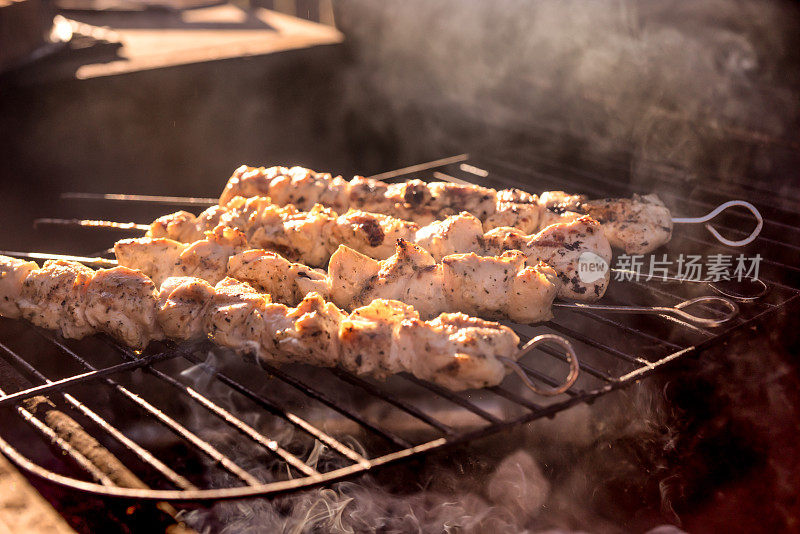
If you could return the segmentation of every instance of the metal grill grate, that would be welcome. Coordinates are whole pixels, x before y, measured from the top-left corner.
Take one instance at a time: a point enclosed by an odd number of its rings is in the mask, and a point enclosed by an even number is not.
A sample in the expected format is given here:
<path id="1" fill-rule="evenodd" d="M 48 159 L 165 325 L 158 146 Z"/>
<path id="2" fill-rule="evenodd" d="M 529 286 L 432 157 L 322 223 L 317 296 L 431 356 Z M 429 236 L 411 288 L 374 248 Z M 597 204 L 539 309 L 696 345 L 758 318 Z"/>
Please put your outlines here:
<path id="1" fill-rule="evenodd" d="M 580 355 L 581 377 L 565 394 L 551 398 L 535 396 L 512 374 L 500 386 L 458 394 L 405 374 L 382 383 L 340 370 L 291 365 L 278 369 L 259 361 L 265 372 L 252 373 L 253 365 L 241 365 L 238 357 L 206 345 L 187 347 L 168 343 L 154 344 L 142 355 L 101 336 L 68 342 L 20 321 L 0 320 L 0 451 L 30 473 L 69 488 L 109 496 L 152 500 L 197 501 L 272 495 L 325 484 L 556 413 L 636 381 L 677 358 L 716 343 L 733 332 L 800 301 L 800 268 L 787 263 L 800 247 L 800 211 L 790 209 L 768 189 L 749 184 L 700 185 L 690 189 L 680 175 L 661 172 L 652 178 L 667 205 L 680 215 L 706 211 L 725 200 L 742 195 L 777 216 L 766 220 L 760 237 L 742 250 L 716 244 L 703 228 L 678 228 L 667 253 L 762 254 L 761 278 L 770 285 L 766 296 L 740 304 L 740 315 L 723 327 L 709 329 L 666 316 L 643 316 L 558 308 L 552 321 L 538 325 L 511 325 L 524 341 L 544 332 L 567 336 Z M 580 167 L 518 156 L 514 159 L 458 156 L 381 176 L 385 179 L 425 178 L 475 182 L 494 187 L 516 186 L 530 190 L 563 189 L 595 196 L 630 195 L 626 181 L 614 178 L 626 169 L 610 162 L 590 162 L 598 171 L 589 174 Z M 45 395 L 142 480 L 142 487 L 127 487 L 96 466 L 82 449 L 54 431 L 46 415 L 30 410 L 24 400 Z M 710 292 L 704 285 L 613 281 L 603 303 L 668 306 Z M 544 345 L 519 362 L 532 381 L 553 387 L 568 370 L 566 357 Z M 729 236 L 746 236 L 744 215 L 729 213 L 714 225 Z"/>

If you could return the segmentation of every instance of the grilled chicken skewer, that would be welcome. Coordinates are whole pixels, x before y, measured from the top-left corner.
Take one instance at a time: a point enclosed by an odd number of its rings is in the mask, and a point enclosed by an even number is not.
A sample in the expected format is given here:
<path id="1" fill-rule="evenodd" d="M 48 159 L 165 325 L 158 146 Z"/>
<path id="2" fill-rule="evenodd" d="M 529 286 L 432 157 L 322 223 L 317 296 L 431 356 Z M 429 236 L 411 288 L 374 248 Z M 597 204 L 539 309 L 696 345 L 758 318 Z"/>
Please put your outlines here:
<path id="1" fill-rule="evenodd" d="M 144 348 L 150 341 L 159 339 L 196 340 L 207 337 L 219 345 L 276 362 L 300 362 L 323 366 L 340 366 L 351 371 L 381 378 L 404 371 L 454 390 L 483 387 L 498 384 L 507 373 L 502 358 L 516 359 L 520 355 L 516 333 L 504 326 L 458 313 L 440 315 L 431 321 L 423 321 L 413 307 L 396 301 L 379 299 L 348 314 L 316 293 L 308 294 L 295 308 L 273 303 L 268 294 L 260 293 L 247 283 L 226 277 L 215 285 L 194 277 L 168 277 L 159 290 L 153 281 L 142 273 L 122 266 L 95 271 L 79 263 L 60 260 L 48 260 L 41 268 L 34 262 L 0 256 L 0 315 L 12 318 L 24 318 L 39 326 L 60 331 L 65 337 L 78 338 L 101 331 L 134 348 Z"/>
<path id="2" fill-rule="evenodd" d="M 240 166 L 228 181 L 218 202 L 222 207 L 235 197 L 271 196 L 278 205 L 292 204 L 301 209 L 309 209 L 318 203 L 342 213 L 351 208 L 389 215 L 423 225 L 466 210 L 479 217 L 486 230 L 503 226 L 516 227 L 530 234 L 537 229 L 540 210 L 536 203 L 536 197 L 518 189 L 496 190 L 473 185 L 467 186 L 445 182 L 426 183 L 417 179 L 392 185 L 379 180 L 357 176 L 348 182 L 342 178 L 296 166 L 291 168 L 281 167 L 259 168 Z"/>
<path id="3" fill-rule="evenodd" d="M 473 253 L 448 255 L 438 264 L 425 249 L 398 238 L 394 256 L 381 261 L 371 259 L 342 244 L 331 260 L 330 275 L 284 258 L 275 252 L 247 248 L 243 232 L 220 225 L 202 240 L 189 244 L 163 238 L 146 238 L 123 240 L 114 245 L 119 265 L 141 270 L 158 284 L 173 276 L 195 276 L 214 284 L 227 276 L 247 282 L 280 302 L 291 305 L 297 304 L 309 293 L 316 292 L 348 311 L 367 304 L 377 298 L 395 299 L 414 306 L 422 318 L 429 319 L 441 313 L 459 311 L 489 318 L 509 319 L 516 322 L 529 323 L 545 321 L 552 317 L 551 306 L 560 285 L 555 269 L 544 264 L 526 266 L 526 257 L 520 251 L 506 252 L 497 257 L 478 256 Z"/>
<path id="4" fill-rule="evenodd" d="M 561 282 L 558 297 L 583 301 L 595 301 L 603 295 L 609 281 L 609 272 L 592 281 L 584 281 L 579 273 L 581 257 L 587 252 L 607 265 L 611 260 L 611 248 L 597 222 L 586 216 L 551 225 L 532 237 L 517 229 L 503 226 L 484 233 L 480 220 L 471 214 L 461 213 L 423 227 L 390 216 L 353 210 L 341 216 L 317 204 L 308 212 L 300 212 L 293 206 L 277 207 L 266 196 L 247 199 L 238 196 L 225 207 L 212 207 L 196 217 L 188 212 L 180 211 L 160 218 L 151 225 L 147 235 L 152 238 L 167 238 L 182 242 L 199 241 L 219 223 L 243 230 L 249 247 L 274 250 L 293 261 L 299 261 L 314 266 L 324 266 L 341 243 L 374 259 L 385 259 L 394 254 L 397 238 L 423 246 L 439 263 L 450 254 L 474 253 L 483 256 L 498 256 L 509 250 L 520 250 L 525 256 L 529 267 L 544 262 L 555 268 Z"/>
<path id="5" fill-rule="evenodd" d="M 219 199 L 219 205 L 224 206 L 235 197 L 270 196 L 277 205 L 291 204 L 306 210 L 318 203 L 340 212 L 351 208 L 390 215 L 424 225 L 464 211 L 477 216 L 486 231 L 499 227 L 515 227 L 529 235 L 544 228 L 560 217 L 574 218 L 581 215 L 590 215 L 601 223 L 604 233 L 612 245 L 630 254 L 644 254 L 670 241 L 673 223 L 670 212 L 655 194 L 629 198 L 589 200 L 583 195 L 570 195 L 561 191 L 544 192 L 539 197 L 516 189 L 496 190 L 470 184 L 458 184 L 447 182 L 424 182 L 416 180 L 393 184 L 357 176 L 348 182 L 341 178 L 299 167 L 282 167 L 258 168 L 243 166 L 237 169 L 228 181 Z"/>

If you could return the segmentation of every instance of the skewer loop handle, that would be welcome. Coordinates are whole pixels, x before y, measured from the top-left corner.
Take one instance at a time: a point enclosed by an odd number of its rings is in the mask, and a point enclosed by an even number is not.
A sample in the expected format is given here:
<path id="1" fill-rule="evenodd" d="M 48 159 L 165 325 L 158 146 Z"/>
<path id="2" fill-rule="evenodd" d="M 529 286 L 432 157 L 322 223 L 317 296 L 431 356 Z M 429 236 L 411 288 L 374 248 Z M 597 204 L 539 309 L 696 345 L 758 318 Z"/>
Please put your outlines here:
<path id="1" fill-rule="evenodd" d="M 720 242 L 731 247 L 740 247 L 748 244 L 755 240 L 760 233 L 763 227 L 763 218 L 757 208 L 749 202 L 741 200 L 731 200 L 720 205 L 704 216 L 692 218 L 672 218 L 673 223 L 680 224 L 708 223 L 703 226 Z M 748 237 L 737 241 L 731 240 L 724 237 L 710 224 L 706 221 L 713 219 L 723 211 L 734 206 L 741 206 L 746 208 L 753 214 L 757 221 L 757 225 Z"/>
<path id="2" fill-rule="evenodd" d="M 578 377 L 580 371 L 578 359 L 575 351 L 570 342 L 564 337 L 552 334 L 542 334 L 530 339 L 520 350 L 516 359 L 523 357 L 537 346 L 546 342 L 552 342 L 559 345 L 565 349 L 570 367 L 570 371 L 565 380 L 561 385 L 551 388 L 543 388 L 534 383 L 514 359 L 498 355 L 498 359 L 520 377 L 524 384 L 535 393 L 544 396 L 555 396 L 564 393 L 574 384 Z"/>

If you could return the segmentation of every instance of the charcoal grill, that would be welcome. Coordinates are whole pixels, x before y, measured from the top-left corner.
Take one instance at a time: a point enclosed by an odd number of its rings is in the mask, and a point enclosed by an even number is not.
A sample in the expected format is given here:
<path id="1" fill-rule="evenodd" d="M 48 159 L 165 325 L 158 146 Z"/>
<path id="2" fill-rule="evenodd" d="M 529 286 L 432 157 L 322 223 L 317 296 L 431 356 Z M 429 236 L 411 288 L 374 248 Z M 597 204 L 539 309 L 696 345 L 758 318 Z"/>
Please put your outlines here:
<path id="1" fill-rule="evenodd" d="M 71 342 L 23 322 L 1 319 L 0 328 L 0 416 L 5 422 L 0 429 L 0 450 L 23 470 L 50 483 L 100 496 L 155 501 L 205 501 L 275 495 L 331 483 L 555 414 L 643 379 L 665 365 L 720 343 L 734 332 L 767 320 L 800 300 L 800 268 L 790 262 L 800 248 L 800 199 L 781 198 L 767 186 L 733 180 L 692 185 L 680 173 L 661 170 L 649 182 L 675 213 L 702 213 L 731 198 L 747 198 L 768 216 L 757 240 L 742 248 L 732 248 L 716 242 L 702 227 L 678 227 L 666 251 L 671 255 L 682 253 L 762 254 L 760 277 L 767 285 L 767 293 L 757 298 L 741 298 L 738 317 L 717 328 L 706 328 L 665 314 L 646 316 L 556 307 L 554 319 L 541 325 L 511 325 L 524 341 L 548 332 L 568 338 L 580 355 L 580 378 L 564 394 L 550 398 L 533 395 L 513 373 L 500 386 L 458 394 L 405 374 L 381 383 L 338 369 L 313 369 L 299 364 L 278 368 L 259 361 L 265 372 L 248 373 L 235 356 L 215 350 L 216 365 L 205 363 L 207 347 L 158 343 L 140 355 L 102 336 Z M 415 178 L 473 182 L 492 187 L 518 187 L 532 191 L 563 189 L 599 197 L 652 192 L 633 189 L 617 176 L 626 172 L 621 162 L 597 161 L 591 174 L 580 167 L 518 154 L 513 158 L 461 155 L 379 175 L 384 181 Z M 146 488 L 123 487 L 94 465 L 84 455 L 19 403 L 24 399 L 43 395 L 67 411 L 92 435 L 147 484 Z M 613 305 L 669 306 L 710 292 L 708 285 L 636 281 L 612 282 L 602 302 Z M 542 345 L 519 362 L 530 381 L 554 387 L 568 371 L 568 360 L 561 352 Z M 309 460 L 309 450 L 298 451 L 246 419 L 255 413 L 327 447 L 328 461 Z M 715 220 L 714 226 L 731 239 L 747 238 L 752 221 L 748 213 L 732 210 Z M 202 205 L 212 200 L 104 195 L 104 201 L 155 201 L 171 204 Z M 261 465 L 244 465 L 236 450 L 256 447 L 273 470 L 266 476 Z M 203 428 L 211 424 L 229 429 L 219 435 L 203 437 Z M 149 438 L 142 429 L 158 428 L 164 442 Z M 257 387 L 267 379 L 277 398 Z M 199 373 L 204 377 L 202 385 L 186 377 Z M 405 426 L 392 423 L 394 419 L 415 422 Z M 176 411 L 173 400 L 181 398 L 183 408 Z M 317 422 L 320 410 L 331 415 Z M 9 375 L 13 384 L 33 384 L 9 388 Z M 355 434 L 363 446 L 350 441 Z M 325 421 L 338 421 L 337 429 Z"/>

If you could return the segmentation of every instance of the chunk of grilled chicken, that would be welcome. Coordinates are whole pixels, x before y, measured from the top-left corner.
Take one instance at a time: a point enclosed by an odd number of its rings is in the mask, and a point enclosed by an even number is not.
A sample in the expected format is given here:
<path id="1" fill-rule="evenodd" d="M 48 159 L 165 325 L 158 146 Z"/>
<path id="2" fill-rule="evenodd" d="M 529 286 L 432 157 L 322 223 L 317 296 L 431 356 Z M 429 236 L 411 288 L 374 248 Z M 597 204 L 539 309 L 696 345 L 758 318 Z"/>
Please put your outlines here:
<path id="1" fill-rule="evenodd" d="M 126 267 L 116 267 L 86 273 L 91 279 L 88 284 L 82 309 L 76 309 L 74 316 L 82 315 L 93 330 L 111 335 L 129 346 L 139 349 L 146 347 L 150 341 L 163 338 L 163 332 L 157 320 L 157 289 L 152 280 Z M 83 337 L 81 336 L 64 334 L 68 337 Z"/>
<path id="2" fill-rule="evenodd" d="M 612 246 L 623 250 L 629 254 L 646 254 L 670 241 L 673 227 L 672 217 L 669 210 L 656 194 L 642 195 L 635 194 L 630 198 L 608 198 L 589 201 L 585 195 L 570 195 L 561 191 L 555 191 L 542 194 L 539 201 L 545 209 L 542 218 L 543 225 L 566 220 L 573 220 L 584 215 L 589 215 L 600 223 L 604 233 Z"/>
<path id="3" fill-rule="evenodd" d="M 247 244 L 244 234 L 238 230 L 220 225 L 199 240 L 192 243 L 182 243 L 171 239 L 161 238 L 138 238 L 119 240 L 114 247 L 115 254 L 120 265 L 140 270 L 159 284 L 171 276 L 191 276 L 200 278 L 214 284 L 226 276 L 228 259 L 235 254 L 246 249 Z"/>
<path id="4" fill-rule="evenodd" d="M 36 325 L 48 329 L 61 330 L 66 337 L 80 338 L 92 332 L 92 328 L 82 312 L 86 302 L 86 292 L 93 270 L 81 264 L 59 260 L 50 260 L 45 262 L 42 268 L 30 270 L 22 283 L 18 303 L 21 316 Z"/>
<path id="5" fill-rule="evenodd" d="M 315 266 L 324 266 L 339 244 L 345 244 L 372 257 L 385 258 L 393 253 L 395 241 L 399 238 L 412 239 L 419 226 L 413 223 L 385 215 L 352 210 L 340 215 L 318 204 L 313 206 L 309 211 L 299 211 L 294 205 L 278 206 L 268 197 L 236 198 L 223 208 L 216 206 L 208 209 L 196 217 L 181 211 L 159 218 L 151 226 L 146 236 L 156 238 L 167 238 L 182 242 L 190 242 L 202 239 L 205 232 L 214 229 L 213 225 L 220 224 L 238 229 L 243 232 L 250 247 L 274 250 L 291 260 L 303 262 Z"/>
<path id="6" fill-rule="evenodd" d="M 448 255 L 438 264 L 427 251 L 416 245 L 398 239 L 395 255 L 386 260 L 376 261 L 342 245 L 331 258 L 329 273 L 332 300 L 338 305 L 347 309 L 368 303 L 377 298 L 398 300 L 413 306 L 424 319 L 446 312 L 457 311 L 492 319 L 509 319 L 523 324 L 548 320 L 552 317 L 551 306 L 559 285 L 555 270 L 543 264 L 527 267 L 524 255 L 517 251 L 506 252 L 497 257 L 482 257 L 473 253 Z"/>
<path id="7" fill-rule="evenodd" d="M 329 281 L 325 273 L 302 264 L 292 262 L 274 252 L 260 249 L 243 249 L 240 245 L 241 233 L 219 226 L 214 232 L 210 232 L 201 240 L 191 244 L 186 244 L 163 238 L 141 238 L 121 240 L 115 244 L 115 252 L 120 265 L 139 270 L 159 284 L 165 284 L 170 277 L 195 277 L 214 285 L 227 276 L 249 283 L 258 289 L 271 295 L 275 301 L 296 305 L 307 293 L 316 292 L 327 298 L 330 292 Z M 201 265 L 194 255 L 187 256 L 184 252 L 201 250 L 208 253 Z"/>
<path id="8" fill-rule="evenodd" d="M 497 255 L 509 250 L 519 250 L 526 256 L 528 263 L 543 262 L 554 268 L 561 283 L 558 290 L 558 296 L 562 298 L 585 301 L 597 300 L 604 294 L 610 280 L 609 266 L 612 256 L 610 245 L 597 221 L 586 215 L 569 222 L 550 225 L 533 236 L 528 236 L 514 228 L 498 228 L 486 233 L 484 237 L 484 255 Z M 602 270 L 602 275 L 599 279 L 581 272 L 582 267 L 587 269 L 589 265 L 595 265 Z"/>
<path id="9" fill-rule="evenodd" d="M 261 249 L 251 249 L 231 256 L 227 263 L 227 276 L 250 283 L 253 287 L 270 294 L 275 301 L 285 303 L 294 304 L 301 301 L 307 294 L 315 292 L 326 298 L 330 296 L 330 282 L 328 276 L 322 271 L 311 268 L 303 264 L 291 262 L 274 252 Z"/>
<path id="10" fill-rule="evenodd" d="M 80 338 L 95 332 L 106 332 L 135 348 L 144 348 L 151 340 L 163 337 L 155 321 L 155 285 L 140 274 L 124 267 L 95 271 L 81 264 L 60 260 L 48 260 L 40 269 L 34 262 L 24 262 L 0 256 L 0 264 L 7 277 L 1 288 L 3 300 L 10 305 L 2 310 L 2 315 L 10 317 L 22 317 L 41 327 L 60 331 L 67 338 Z M 16 309 L 10 306 L 11 302 L 16 302 Z"/>
<path id="11" fill-rule="evenodd" d="M 205 337 L 205 322 L 208 304 L 215 293 L 214 287 L 205 280 L 199 278 L 178 276 L 179 277 L 169 277 L 162 283 L 158 296 L 158 304 L 157 321 L 166 336 L 173 339 L 190 340 L 197 340 Z"/>
<path id="12" fill-rule="evenodd" d="M 515 189 L 498 191 L 473 185 L 442 182 L 426 183 L 415 179 L 401 184 L 390 184 L 369 178 L 357 177 L 348 182 L 341 178 L 299 167 L 284 167 L 258 168 L 243 166 L 236 170 L 227 183 L 220 197 L 219 205 L 224 206 L 235 197 L 270 196 L 275 203 L 281 205 L 291 204 L 306 210 L 318 203 L 340 212 L 351 208 L 386 214 L 423 225 L 466 210 L 479 218 L 487 231 L 498 226 L 511 225 L 530 233 L 537 229 L 540 210 L 535 196 Z"/>
<path id="13" fill-rule="evenodd" d="M 31 261 L 4 257 L 4 261 L 0 262 L 0 296 L 0 315 L 14 319 L 21 317 L 22 311 L 19 306 L 21 299 L 21 291 L 23 284 L 30 272 L 39 268 L 35 262 Z"/>
<path id="14" fill-rule="evenodd" d="M 396 301 L 378 299 L 348 315 L 316 293 L 309 294 L 294 308 L 272 302 L 268 295 L 261 293 L 245 282 L 226 277 L 214 286 L 194 277 L 168 278 L 157 293 L 154 282 L 140 272 L 123 267 L 94 271 L 74 262 L 48 262 L 41 268 L 0 255 L 0 301 L 4 302 L 3 314 L 14 317 L 25 316 L 48 328 L 58 329 L 67 337 L 81 337 L 93 332 L 104 332 L 136 348 L 144 348 L 150 340 L 161 339 L 165 335 L 177 340 L 195 340 L 205 336 L 223 346 L 273 362 L 301 362 L 327 366 L 339 365 L 351 371 L 380 378 L 403 371 L 455 390 L 483 387 L 499 383 L 505 375 L 505 369 L 498 357 L 518 358 L 518 338 L 508 327 L 460 314 L 443 314 L 431 321 L 423 321 L 413 307 Z"/>

